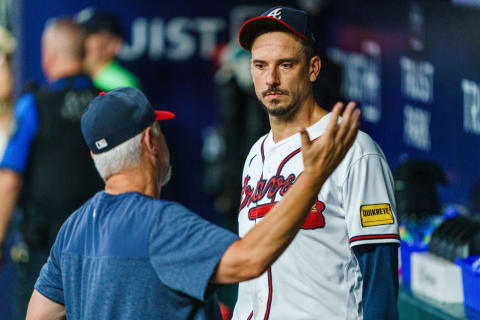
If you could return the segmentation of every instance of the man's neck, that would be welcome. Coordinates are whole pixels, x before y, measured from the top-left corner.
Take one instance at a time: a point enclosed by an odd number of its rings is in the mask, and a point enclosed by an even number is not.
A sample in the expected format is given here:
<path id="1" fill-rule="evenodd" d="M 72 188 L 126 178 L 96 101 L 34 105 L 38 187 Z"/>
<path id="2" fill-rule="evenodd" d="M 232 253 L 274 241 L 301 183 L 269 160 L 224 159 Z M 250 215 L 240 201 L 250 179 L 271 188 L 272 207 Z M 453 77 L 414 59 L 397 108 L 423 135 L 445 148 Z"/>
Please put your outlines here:
<path id="1" fill-rule="evenodd" d="M 52 83 L 62 78 L 68 77 L 80 74 L 82 73 L 82 64 L 80 63 L 64 63 L 66 64 L 61 64 L 61 67 L 59 67 L 50 71 L 47 75 L 48 79 L 49 82 Z"/>
<path id="2" fill-rule="evenodd" d="M 111 60 L 98 62 L 90 65 L 88 66 L 86 66 L 87 71 L 91 78 L 93 78 L 97 76 L 105 67 L 114 61 L 113 59 Z"/>
<path id="3" fill-rule="evenodd" d="M 309 127 L 320 120 L 324 116 L 328 113 L 325 109 L 321 108 L 312 97 L 308 99 L 300 106 L 298 111 L 292 118 L 286 119 L 269 115 L 270 126 L 272 130 L 274 143 L 276 143 L 299 132 L 300 128 L 305 128 Z"/>
<path id="4" fill-rule="evenodd" d="M 128 192 L 137 192 L 146 195 L 155 199 L 159 199 L 160 191 L 161 187 L 153 180 L 153 176 L 147 172 L 149 170 L 141 170 L 137 168 L 135 169 L 127 169 L 106 179 L 105 188 L 105 192 L 107 193 L 116 195 Z"/>

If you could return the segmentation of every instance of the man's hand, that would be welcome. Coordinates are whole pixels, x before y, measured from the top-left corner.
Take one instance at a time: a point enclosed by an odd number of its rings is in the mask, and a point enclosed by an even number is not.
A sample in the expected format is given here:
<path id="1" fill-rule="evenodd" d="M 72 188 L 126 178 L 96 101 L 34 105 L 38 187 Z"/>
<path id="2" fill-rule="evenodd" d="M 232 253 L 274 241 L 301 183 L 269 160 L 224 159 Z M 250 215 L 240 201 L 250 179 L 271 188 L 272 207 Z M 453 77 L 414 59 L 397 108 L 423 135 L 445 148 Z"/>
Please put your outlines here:
<path id="1" fill-rule="evenodd" d="M 359 128 L 360 110 L 355 108 L 355 102 L 350 102 L 343 114 L 342 121 L 338 123 L 339 117 L 344 105 L 340 102 L 335 105 L 325 133 L 319 139 L 313 142 L 310 139 L 306 129 L 302 128 L 300 132 L 302 143 L 302 149 L 304 168 L 304 172 L 317 180 L 322 185 L 328 177 L 335 169 L 342 160 L 354 142 Z"/>

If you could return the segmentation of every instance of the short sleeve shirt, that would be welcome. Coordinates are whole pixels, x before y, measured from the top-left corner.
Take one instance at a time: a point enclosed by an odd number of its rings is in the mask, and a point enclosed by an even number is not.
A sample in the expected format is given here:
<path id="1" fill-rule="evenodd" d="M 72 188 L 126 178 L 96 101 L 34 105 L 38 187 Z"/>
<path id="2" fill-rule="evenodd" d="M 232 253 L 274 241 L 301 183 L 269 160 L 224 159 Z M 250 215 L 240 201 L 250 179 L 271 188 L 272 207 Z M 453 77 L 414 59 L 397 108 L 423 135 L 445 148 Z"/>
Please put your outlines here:
<path id="1" fill-rule="evenodd" d="M 225 250 L 238 238 L 232 233 L 204 220 L 178 203 L 155 200 L 139 193 L 126 193 L 113 196 L 102 191 L 98 193 L 71 216 L 61 228 L 48 260 L 42 269 L 35 286 L 36 290 L 46 297 L 65 306 L 68 319 L 220 319 L 219 308 L 210 279 Z"/>

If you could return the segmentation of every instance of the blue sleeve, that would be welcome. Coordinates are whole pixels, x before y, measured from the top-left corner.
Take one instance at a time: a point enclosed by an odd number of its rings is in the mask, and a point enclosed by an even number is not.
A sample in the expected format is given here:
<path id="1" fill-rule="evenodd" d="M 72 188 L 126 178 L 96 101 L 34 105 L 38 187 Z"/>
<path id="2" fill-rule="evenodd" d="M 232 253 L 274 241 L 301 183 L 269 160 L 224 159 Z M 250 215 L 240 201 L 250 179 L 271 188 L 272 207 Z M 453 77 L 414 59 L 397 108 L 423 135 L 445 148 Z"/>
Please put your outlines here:
<path id="1" fill-rule="evenodd" d="M 60 264 L 61 250 L 61 245 L 59 244 L 61 236 L 64 232 L 60 231 L 54 244 L 51 250 L 50 255 L 41 270 L 38 278 L 34 286 L 37 291 L 45 297 L 57 303 L 64 305 L 64 293 L 63 289 L 62 276 Z"/>
<path id="2" fill-rule="evenodd" d="M 151 263 L 158 277 L 163 284 L 170 288 L 202 301 L 206 300 L 214 288 L 208 283 L 214 271 L 225 251 L 238 237 L 233 233 L 208 222 L 179 204 L 169 203 L 160 214 L 157 224 L 153 226 L 150 235 L 150 243 L 149 250 Z"/>
<path id="3" fill-rule="evenodd" d="M 29 93 L 21 96 L 14 108 L 10 136 L 0 164 L 0 168 L 7 168 L 22 174 L 26 168 L 31 146 L 38 129 L 38 115 L 33 94 Z"/>
<path id="4" fill-rule="evenodd" d="M 376 244 L 374 245 L 360 245 L 353 248 L 355 254 L 359 263 L 363 279 L 363 284 L 362 299 L 364 320 L 371 320 L 386 319 L 393 320 L 398 319 L 397 299 L 398 295 L 398 244 Z"/>

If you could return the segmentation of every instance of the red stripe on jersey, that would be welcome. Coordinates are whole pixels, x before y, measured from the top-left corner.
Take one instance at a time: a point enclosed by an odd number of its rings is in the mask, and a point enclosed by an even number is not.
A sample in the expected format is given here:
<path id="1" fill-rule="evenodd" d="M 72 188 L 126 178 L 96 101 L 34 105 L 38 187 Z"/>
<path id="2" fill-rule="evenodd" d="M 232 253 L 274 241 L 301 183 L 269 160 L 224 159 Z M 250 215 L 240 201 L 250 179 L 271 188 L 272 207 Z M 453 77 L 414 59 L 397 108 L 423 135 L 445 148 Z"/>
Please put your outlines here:
<path id="1" fill-rule="evenodd" d="M 272 299 L 273 292 L 272 281 L 272 277 L 271 268 L 268 268 L 268 284 L 269 292 L 267 304 L 267 307 L 265 315 L 264 320 L 268 320 L 270 312 Z"/>
<path id="2" fill-rule="evenodd" d="M 251 320 L 251 319 L 253 315 L 253 310 L 248 317 L 247 320 Z"/>
<path id="3" fill-rule="evenodd" d="M 389 239 L 395 239 L 399 240 L 400 238 L 401 237 L 397 234 L 380 234 L 378 235 L 372 235 L 358 236 L 350 238 L 349 241 L 351 243 L 357 241 L 366 240 L 370 240 Z"/>
<path id="4" fill-rule="evenodd" d="M 283 167 L 286 163 L 288 161 L 297 154 L 301 151 L 301 148 L 298 148 L 287 156 L 281 163 L 278 168 L 277 173 L 276 175 L 279 176 Z"/>
<path id="5" fill-rule="evenodd" d="M 325 209 L 325 204 L 321 201 L 317 200 L 310 210 L 309 214 L 307 216 L 303 225 L 302 224 L 302 229 L 306 230 L 307 229 L 312 229 L 323 228 L 325 225 L 325 219 L 323 213 Z M 248 212 L 248 216 L 249 220 L 255 220 L 259 218 L 263 218 L 276 204 L 277 202 L 273 203 L 269 203 L 260 205 L 254 208 L 251 208 Z"/>
<path id="6" fill-rule="evenodd" d="M 286 163 L 287 162 L 301 151 L 302 148 L 301 147 L 297 149 L 296 149 L 285 158 L 284 159 L 279 166 L 277 170 L 276 176 L 279 177 L 283 168 Z M 276 195 L 274 195 L 273 199 L 272 197 L 272 202 L 274 202 L 276 197 Z M 318 137 L 316 138 L 311 141 L 313 142 L 320 138 Z"/>
<path id="7" fill-rule="evenodd" d="M 268 136 L 269 135 L 267 135 L 264 140 L 263 139 L 261 146 L 261 150 L 262 162 L 263 164 L 265 159 L 264 152 L 264 144 Z"/>
<path id="8" fill-rule="evenodd" d="M 264 217 L 276 204 L 277 203 L 270 203 L 266 204 L 260 205 L 254 208 L 251 208 L 248 213 L 248 218 L 251 220 L 255 220 L 255 219 Z"/>

